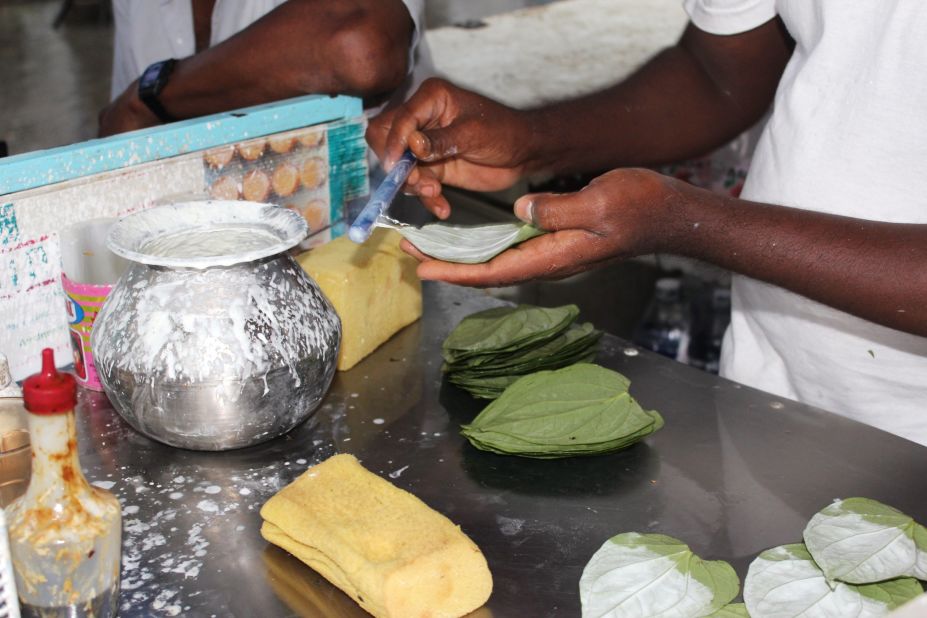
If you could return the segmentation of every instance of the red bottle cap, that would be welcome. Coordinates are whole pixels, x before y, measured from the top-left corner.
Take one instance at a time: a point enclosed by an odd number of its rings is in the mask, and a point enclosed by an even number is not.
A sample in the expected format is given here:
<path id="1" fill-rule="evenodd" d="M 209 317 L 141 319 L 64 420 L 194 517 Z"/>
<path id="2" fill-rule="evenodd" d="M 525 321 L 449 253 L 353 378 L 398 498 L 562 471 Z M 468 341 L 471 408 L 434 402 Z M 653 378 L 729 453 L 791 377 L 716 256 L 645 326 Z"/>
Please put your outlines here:
<path id="1" fill-rule="evenodd" d="M 54 354 L 52 348 L 45 348 L 42 352 L 42 368 L 41 372 L 28 377 L 23 384 L 23 392 L 24 406 L 29 412 L 37 414 L 52 414 L 70 411 L 74 409 L 77 403 L 76 390 L 76 381 L 72 375 L 57 371 L 54 360 Z"/>

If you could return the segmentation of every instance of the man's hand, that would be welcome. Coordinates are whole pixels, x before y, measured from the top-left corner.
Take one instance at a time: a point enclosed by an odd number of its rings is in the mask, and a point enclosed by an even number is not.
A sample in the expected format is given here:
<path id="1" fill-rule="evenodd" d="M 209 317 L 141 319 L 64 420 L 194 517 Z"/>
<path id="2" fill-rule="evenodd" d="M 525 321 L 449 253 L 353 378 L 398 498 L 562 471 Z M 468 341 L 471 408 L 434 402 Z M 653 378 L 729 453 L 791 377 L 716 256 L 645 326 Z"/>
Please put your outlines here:
<path id="1" fill-rule="evenodd" d="M 505 286 L 533 279 L 558 279 L 619 259 L 650 253 L 669 253 L 691 257 L 784 288 L 843 311 L 895 329 L 927 337 L 927 224 L 904 224 L 865 220 L 739 199 L 694 187 L 681 181 L 640 169 L 618 169 L 599 177 L 578 193 L 562 195 L 527 195 L 515 203 L 516 215 L 551 233 L 530 240 L 504 252 L 485 264 L 468 265 L 443 262 L 426 258 L 405 241 L 403 248 L 423 261 L 418 270 L 420 277 L 473 286 Z"/>
<path id="2" fill-rule="evenodd" d="M 524 174 L 531 131 L 528 114 L 520 112 L 439 79 L 429 79 L 408 102 L 371 120 L 367 133 L 367 140 L 389 170 L 408 146 L 420 162 L 407 181 L 405 190 L 420 197 L 425 206 L 442 219 L 450 215 L 450 205 L 441 193 L 442 183 L 478 191 L 502 190 L 511 186 Z"/>
<path id="3" fill-rule="evenodd" d="M 138 97 L 138 83 L 136 79 L 124 92 L 101 111 L 98 117 L 98 136 L 102 137 L 157 125 L 161 122 Z"/>
<path id="4" fill-rule="evenodd" d="M 667 246 L 683 218 L 680 214 L 689 193 L 698 190 L 680 181 L 644 169 L 617 169 L 597 178 L 579 192 L 568 194 L 537 194 L 523 196 L 515 203 L 515 213 L 519 218 L 551 233 L 530 240 L 504 252 L 487 263 L 472 265 L 451 263 L 430 259 L 418 251 L 405 240 L 402 248 L 424 262 L 418 268 L 419 277 L 478 287 L 506 286 L 533 279 L 558 279 L 597 267 L 610 261 L 661 251 Z"/>

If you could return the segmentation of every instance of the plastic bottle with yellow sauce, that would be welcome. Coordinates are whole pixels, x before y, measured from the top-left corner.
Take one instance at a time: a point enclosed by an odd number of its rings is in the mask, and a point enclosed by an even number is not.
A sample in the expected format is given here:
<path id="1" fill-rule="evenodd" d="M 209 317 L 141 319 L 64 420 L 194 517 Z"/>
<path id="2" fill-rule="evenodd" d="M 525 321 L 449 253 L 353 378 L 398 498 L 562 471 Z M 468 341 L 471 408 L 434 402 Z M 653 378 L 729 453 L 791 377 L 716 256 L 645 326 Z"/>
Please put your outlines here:
<path id="1" fill-rule="evenodd" d="M 29 414 L 29 429 L 32 446 L 32 475 L 27 492 L 6 508 L 14 572 L 23 616 L 50 617 L 108 617 L 117 615 L 121 554 L 121 510 L 118 500 L 108 492 L 90 485 L 82 473 L 78 457 L 75 414 L 76 384 L 73 376 L 56 371 L 52 349 L 44 349 L 41 372 L 28 378 L 23 386 L 25 407 Z"/>

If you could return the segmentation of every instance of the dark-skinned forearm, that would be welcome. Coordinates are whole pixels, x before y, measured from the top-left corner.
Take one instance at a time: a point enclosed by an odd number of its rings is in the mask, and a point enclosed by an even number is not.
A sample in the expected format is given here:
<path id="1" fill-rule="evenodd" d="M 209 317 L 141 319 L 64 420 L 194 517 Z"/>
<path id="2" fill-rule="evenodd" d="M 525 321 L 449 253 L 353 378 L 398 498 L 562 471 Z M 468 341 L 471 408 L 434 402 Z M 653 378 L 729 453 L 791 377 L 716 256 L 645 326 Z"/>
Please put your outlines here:
<path id="1" fill-rule="evenodd" d="M 524 141 L 528 169 L 558 173 L 587 172 L 622 166 L 647 166 L 672 162 L 703 154 L 725 143 L 756 122 L 770 106 L 782 72 L 791 54 L 791 41 L 777 19 L 749 32 L 727 37 L 711 35 L 689 26 L 677 45 L 658 54 L 623 82 L 602 92 L 529 112 L 525 123 L 530 133 Z"/>
<path id="2" fill-rule="evenodd" d="M 787 289 L 827 305 L 889 327 L 927 337 L 927 225 L 876 222 L 741 200 L 694 188 L 671 211 L 667 232 L 657 250 L 690 256 Z"/>
<path id="3" fill-rule="evenodd" d="M 188 118 L 310 93 L 337 93 L 368 97 L 388 92 L 400 84 L 407 72 L 408 50 L 413 30 L 413 23 L 404 4 L 398 0 L 290 0 L 226 41 L 179 62 L 161 96 L 164 107 L 177 118 Z"/>

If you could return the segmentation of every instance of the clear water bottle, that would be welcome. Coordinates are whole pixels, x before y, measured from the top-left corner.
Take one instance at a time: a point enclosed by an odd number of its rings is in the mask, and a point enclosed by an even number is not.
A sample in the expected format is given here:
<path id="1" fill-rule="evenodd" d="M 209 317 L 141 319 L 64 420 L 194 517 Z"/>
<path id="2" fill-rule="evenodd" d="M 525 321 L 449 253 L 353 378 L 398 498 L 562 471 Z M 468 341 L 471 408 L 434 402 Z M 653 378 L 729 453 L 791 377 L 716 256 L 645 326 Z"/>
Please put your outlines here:
<path id="1" fill-rule="evenodd" d="M 719 373 L 720 358 L 723 339 L 731 318 L 731 292 L 728 287 L 714 289 L 712 294 L 711 313 L 712 318 L 708 352 L 704 369 L 715 374 Z"/>
<path id="2" fill-rule="evenodd" d="M 689 348 L 689 363 L 693 366 L 711 373 L 717 374 L 719 370 L 721 348 L 724 335 L 730 320 L 730 287 L 705 286 L 697 298 L 698 302 L 694 304 L 691 319 L 691 336 Z"/>
<path id="3" fill-rule="evenodd" d="M 690 332 L 687 306 L 682 297 L 681 280 L 677 278 L 662 278 L 656 281 L 654 297 L 646 312 L 642 321 L 635 330 L 633 341 L 639 346 L 684 363 L 688 361 L 688 348 Z"/>

